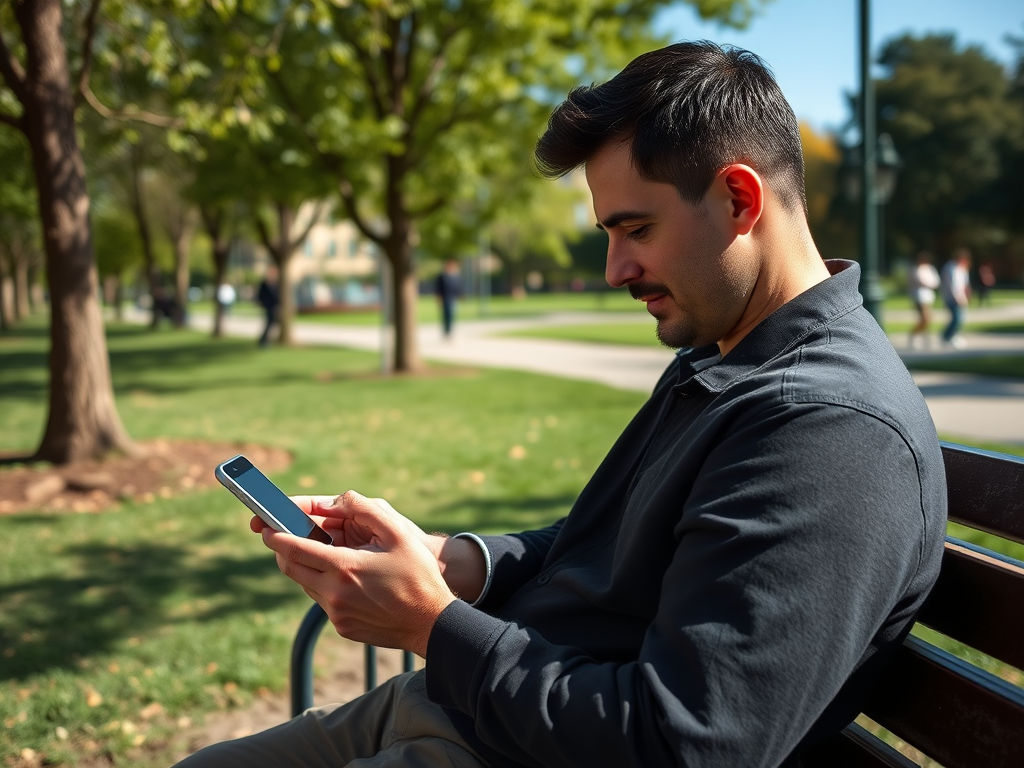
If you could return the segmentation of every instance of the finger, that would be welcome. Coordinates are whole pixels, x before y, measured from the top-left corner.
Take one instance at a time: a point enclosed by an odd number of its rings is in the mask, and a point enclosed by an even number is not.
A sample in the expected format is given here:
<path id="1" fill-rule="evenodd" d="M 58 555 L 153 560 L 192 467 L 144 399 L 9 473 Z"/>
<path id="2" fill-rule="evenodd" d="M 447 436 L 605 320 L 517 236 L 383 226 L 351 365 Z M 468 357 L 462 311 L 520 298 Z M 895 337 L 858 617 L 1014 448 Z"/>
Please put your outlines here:
<path id="1" fill-rule="evenodd" d="M 325 515 L 328 509 L 333 508 L 337 496 L 310 495 L 299 495 L 289 497 L 301 510 L 307 514 L 312 515 L 316 514 Z"/>
<path id="2" fill-rule="evenodd" d="M 325 555 L 335 552 L 335 548 L 328 548 L 318 542 L 307 540 L 290 534 L 278 532 L 267 527 L 262 532 L 263 541 L 267 547 L 286 559 L 322 573 L 336 566 L 333 559 Z"/>
<path id="3" fill-rule="evenodd" d="M 324 574 L 320 571 L 297 562 L 290 559 L 281 553 L 276 553 L 277 564 L 282 573 L 305 589 L 307 587 L 313 589 L 323 584 Z"/>
<path id="4" fill-rule="evenodd" d="M 334 509 L 340 510 L 342 515 L 361 526 L 370 529 L 382 547 L 389 548 L 407 539 L 410 533 L 409 526 L 413 525 L 385 501 L 381 499 L 370 499 L 354 491 L 348 491 L 337 499 Z"/>

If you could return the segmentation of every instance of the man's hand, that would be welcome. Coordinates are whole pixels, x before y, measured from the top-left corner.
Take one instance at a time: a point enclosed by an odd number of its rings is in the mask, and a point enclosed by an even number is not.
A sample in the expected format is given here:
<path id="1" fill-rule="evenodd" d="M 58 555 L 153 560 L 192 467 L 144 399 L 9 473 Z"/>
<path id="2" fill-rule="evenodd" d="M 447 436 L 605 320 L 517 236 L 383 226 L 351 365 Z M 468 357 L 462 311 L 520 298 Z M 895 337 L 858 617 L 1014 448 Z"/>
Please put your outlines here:
<path id="1" fill-rule="evenodd" d="M 439 561 L 449 540 L 428 535 L 381 499 L 369 499 L 351 491 L 339 497 L 295 497 L 295 501 L 333 536 L 336 546 L 332 547 L 272 530 L 256 517 L 250 527 L 263 535 L 264 543 L 276 553 L 279 568 L 302 587 L 307 594 L 323 607 L 339 634 L 353 640 L 379 646 L 401 648 L 425 656 L 428 638 L 439 614 L 456 598 L 444 580 Z"/>

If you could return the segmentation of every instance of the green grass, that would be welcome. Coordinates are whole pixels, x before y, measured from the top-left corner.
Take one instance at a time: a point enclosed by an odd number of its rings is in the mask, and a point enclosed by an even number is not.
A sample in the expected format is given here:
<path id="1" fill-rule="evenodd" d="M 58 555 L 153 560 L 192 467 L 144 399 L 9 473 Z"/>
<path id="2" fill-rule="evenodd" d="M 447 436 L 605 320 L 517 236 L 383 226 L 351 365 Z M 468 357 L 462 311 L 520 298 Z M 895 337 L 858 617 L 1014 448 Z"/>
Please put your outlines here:
<path id="1" fill-rule="evenodd" d="M 503 295 L 491 296 L 484 302 L 477 296 L 465 297 L 457 302 L 456 321 L 482 319 L 511 319 L 533 317 L 562 312 L 645 313 L 644 305 L 634 300 L 625 289 L 596 292 L 548 293 L 531 293 L 523 298 L 517 299 Z M 355 310 L 350 312 L 332 313 L 318 313 L 298 315 L 297 319 L 302 322 L 360 325 L 380 325 L 380 313 L 375 310 Z M 438 323 L 440 316 L 437 300 L 432 296 L 420 296 L 417 305 L 417 321 L 421 323 Z"/>
<path id="2" fill-rule="evenodd" d="M 656 337 L 654 321 L 652 317 L 650 322 L 633 322 L 568 325 L 555 325 L 509 333 L 508 336 L 575 341 L 591 343 L 616 344 L 635 346 L 663 346 Z"/>
<path id="3" fill-rule="evenodd" d="M 149 503 L 128 503 L 101 515 L 30 513 L 0 519 L 0 764 L 29 747 L 53 765 L 72 765 L 85 754 L 109 754 L 117 764 L 161 765 L 176 736 L 176 720 L 250 702 L 260 689 L 284 690 L 290 642 L 309 599 L 277 570 L 274 559 L 247 527 L 249 513 L 221 488 Z M 193 333 L 116 327 L 108 334 L 119 412 L 134 438 L 198 438 L 262 442 L 291 450 L 295 464 L 272 478 L 288 491 L 299 492 L 299 477 L 316 477 L 314 492 L 335 493 L 351 488 L 390 498 L 396 507 L 430 530 L 511 530 L 540 525 L 562 516 L 644 397 L 599 386 L 512 372 L 438 369 L 425 378 L 379 378 L 377 356 L 331 348 L 257 350 L 249 341 L 213 341 Z M 30 451 L 40 435 L 45 415 L 45 328 L 30 325 L 16 337 L 0 337 L 0 449 Z M 163 712 L 146 721 L 140 713 L 156 702 Z M 525 459 L 510 458 L 512 446 L 525 447 Z M 147 753 L 132 745 L 144 735 Z"/>
<path id="4" fill-rule="evenodd" d="M 1024 355 L 1006 355 L 995 354 L 959 357 L 940 357 L 918 360 L 908 367 L 916 370 L 925 370 L 1007 377 L 1024 379 Z"/>

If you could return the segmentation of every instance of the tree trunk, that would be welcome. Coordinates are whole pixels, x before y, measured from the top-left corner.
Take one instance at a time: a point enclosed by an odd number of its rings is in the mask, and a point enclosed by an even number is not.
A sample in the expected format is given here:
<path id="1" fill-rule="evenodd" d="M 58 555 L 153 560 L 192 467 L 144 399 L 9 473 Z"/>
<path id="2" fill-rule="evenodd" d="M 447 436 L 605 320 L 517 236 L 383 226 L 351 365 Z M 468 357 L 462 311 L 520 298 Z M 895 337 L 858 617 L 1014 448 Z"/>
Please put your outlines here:
<path id="1" fill-rule="evenodd" d="M 295 310 L 295 303 L 288 266 L 294 249 L 296 245 L 292 240 L 291 232 L 295 217 L 295 211 L 290 205 L 278 203 L 277 207 L 278 217 L 278 238 L 275 247 L 271 248 L 271 254 L 278 268 L 280 303 L 278 308 L 279 344 L 289 346 L 293 343 L 293 329 Z"/>
<path id="2" fill-rule="evenodd" d="M 0 331 L 8 329 L 13 325 L 14 321 L 12 309 L 13 297 L 13 287 L 10 280 L 6 274 L 5 261 L 0 254 Z"/>
<path id="3" fill-rule="evenodd" d="M 30 315 L 29 297 L 28 260 L 22 252 L 14 260 L 14 312 L 16 320 L 22 320 Z"/>
<path id="4" fill-rule="evenodd" d="M 152 242 L 152 236 L 145 210 L 142 183 L 142 170 L 143 162 L 141 148 L 136 145 L 131 148 L 131 161 L 132 177 L 130 189 L 131 207 L 136 221 L 143 253 L 144 274 L 151 301 L 151 314 L 150 327 L 155 328 L 159 324 L 160 316 L 158 305 L 158 298 L 161 294 L 159 271 L 155 263 Z"/>
<path id="5" fill-rule="evenodd" d="M 419 354 L 417 332 L 418 279 L 412 259 L 412 250 L 407 238 L 391 238 L 386 244 L 386 254 L 391 265 L 393 278 L 391 282 L 391 305 L 393 309 L 394 344 L 393 371 L 397 373 L 414 373 L 422 370 L 422 362 Z"/>
<path id="6" fill-rule="evenodd" d="M 394 333 L 394 360 L 393 371 L 397 373 L 415 373 L 423 368 L 418 348 L 417 325 L 418 282 L 412 251 L 411 239 L 412 225 L 406 208 L 402 188 L 407 169 L 405 157 L 389 156 L 386 204 L 391 227 L 389 236 L 383 246 L 392 268 L 392 298 Z"/>
<path id="7" fill-rule="evenodd" d="M 27 54 L 24 112 L 38 194 L 50 291 L 51 329 L 49 411 L 44 435 L 34 459 L 59 463 L 99 457 L 114 449 L 131 450 L 131 441 L 123 427 L 115 407 L 102 319 L 97 297 L 98 280 L 91 238 L 84 164 L 77 138 L 66 51 L 62 35 L 61 0 L 24 0 L 13 5 Z"/>
<path id="8" fill-rule="evenodd" d="M 181 226 L 175 234 L 174 239 L 175 265 L 175 294 L 178 308 L 178 312 L 174 319 L 175 327 L 183 327 L 185 323 L 189 283 L 189 251 L 195 225 L 184 214 Z"/>
<path id="9" fill-rule="evenodd" d="M 215 289 L 213 338 L 221 338 L 223 334 L 223 324 L 225 312 L 225 308 L 219 299 L 221 286 L 223 285 L 229 259 L 231 242 L 224 235 L 226 215 L 212 207 L 201 207 L 200 212 L 203 223 L 212 243 L 212 257 L 214 268 L 214 283 Z"/>

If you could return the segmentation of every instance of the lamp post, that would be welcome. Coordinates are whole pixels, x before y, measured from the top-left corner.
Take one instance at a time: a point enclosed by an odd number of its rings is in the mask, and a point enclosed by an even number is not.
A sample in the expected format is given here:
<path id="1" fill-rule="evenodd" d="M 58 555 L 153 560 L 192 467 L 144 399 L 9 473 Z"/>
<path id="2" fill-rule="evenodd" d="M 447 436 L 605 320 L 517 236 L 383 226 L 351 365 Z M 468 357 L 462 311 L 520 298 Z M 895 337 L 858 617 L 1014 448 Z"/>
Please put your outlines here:
<path id="1" fill-rule="evenodd" d="M 878 266 L 878 227 L 877 210 L 873 196 L 876 173 L 876 153 L 875 138 L 876 134 L 874 85 L 870 69 L 870 0 L 860 0 L 859 11 L 860 117 L 861 152 L 860 175 L 862 225 L 861 230 L 861 291 L 865 306 L 881 326 L 882 322 L 882 302 L 884 294 L 879 283 Z"/>
<path id="2" fill-rule="evenodd" d="M 861 291 L 865 307 L 881 326 L 884 294 L 879 281 L 880 247 L 880 207 L 890 199 L 895 187 L 899 158 L 889 134 L 876 135 L 876 126 L 874 82 L 870 70 L 870 0 L 859 0 L 859 50 L 860 92 L 858 100 L 860 145 L 845 148 L 843 157 L 842 182 L 845 195 L 851 201 L 859 201 L 861 210 Z"/>
<path id="3" fill-rule="evenodd" d="M 901 160 L 890 135 L 885 132 L 877 136 L 875 156 L 876 158 L 873 193 L 870 197 L 877 208 L 877 244 L 873 263 L 879 271 L 883 271 L 886 265 L 884 243 L 884 207 L 890 200 L 895 190 Z M 862 202 L 862 162 L 860 145 L 844 146 L 840 170 L 840 182 L 844 197 L 851 203 Z"/>

